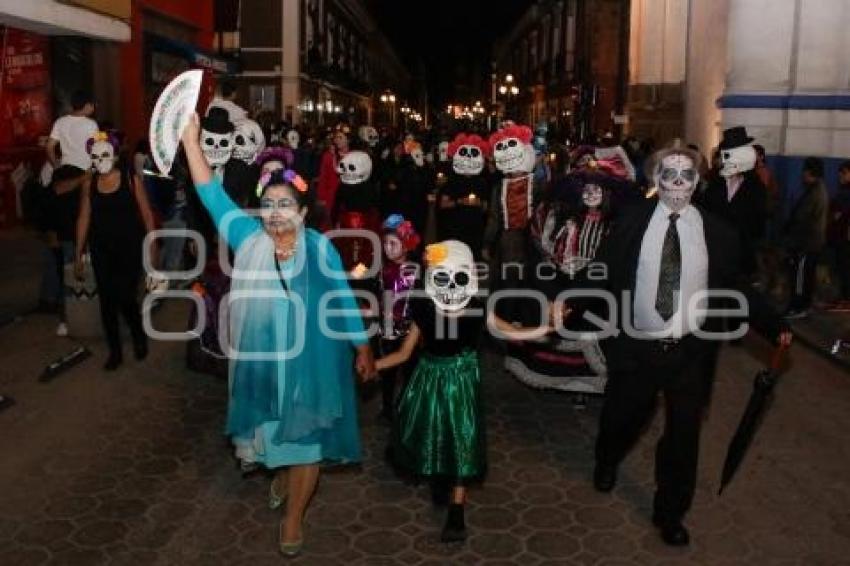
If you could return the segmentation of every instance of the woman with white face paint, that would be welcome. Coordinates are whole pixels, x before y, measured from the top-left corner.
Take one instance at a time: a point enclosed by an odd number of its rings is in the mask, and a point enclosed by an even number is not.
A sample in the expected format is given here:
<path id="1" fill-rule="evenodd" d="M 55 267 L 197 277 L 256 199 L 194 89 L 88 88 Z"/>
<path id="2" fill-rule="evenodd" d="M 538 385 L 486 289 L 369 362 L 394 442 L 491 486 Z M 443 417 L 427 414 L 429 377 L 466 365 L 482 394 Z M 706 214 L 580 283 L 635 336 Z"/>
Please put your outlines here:
<path id="1" fill-rule="evenodd" d="M 119 142 L 113 135 L 98 131 L 86 144 L 92 161 L 92 173 L 83 183 L 77 230 L 75 273 L 79 279 L 83 276 L 83 256 L 88 242 L 98 288 L 102 322 L 110 353 L 103 369 L 108 371 L 115 370 L 123 360 L 118 316 L 120 311 L 131 331 L 135 356 L 140 360 L 145 358 L 148 350 L 146 334 L 143 329 L 137 297 L 138 284 L 142 273 L 142 243 L 145 233 L 155 229 L 153 215 L 140 176 L 131 174 L 126 168 L 117 168 Z M 156 257 L 151 257 L 151 264 L 156 264 Z"/>

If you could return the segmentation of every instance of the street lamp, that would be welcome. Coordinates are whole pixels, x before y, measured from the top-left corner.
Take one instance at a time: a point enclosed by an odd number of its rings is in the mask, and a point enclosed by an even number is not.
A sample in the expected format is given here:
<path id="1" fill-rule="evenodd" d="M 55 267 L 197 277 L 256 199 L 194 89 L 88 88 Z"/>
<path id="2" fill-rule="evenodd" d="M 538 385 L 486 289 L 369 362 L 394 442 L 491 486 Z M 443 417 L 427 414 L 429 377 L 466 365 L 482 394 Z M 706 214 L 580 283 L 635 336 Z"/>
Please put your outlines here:
<path id="1" fill-rule="evenodd" d="M 388 111 L 391 115 L 391 120 L 393 128 L 396 126 L 396 115 L 395 108 L 396 98 L 395 94 L 390 91 L 385 91 L 380 97 L 380 101 L 384 104 L 390 106 Z"/>
<path id="2" fill-rule="evenodd" d="M 506 98 L 506 100 L 503 104 L 506 111 L 510 102 L 520 94 L 520 90 L 515 81 L 513 75 L 509 73 L 504 77 L 504 82 L 499 85 L 497 90 L 502 97 Z"/>

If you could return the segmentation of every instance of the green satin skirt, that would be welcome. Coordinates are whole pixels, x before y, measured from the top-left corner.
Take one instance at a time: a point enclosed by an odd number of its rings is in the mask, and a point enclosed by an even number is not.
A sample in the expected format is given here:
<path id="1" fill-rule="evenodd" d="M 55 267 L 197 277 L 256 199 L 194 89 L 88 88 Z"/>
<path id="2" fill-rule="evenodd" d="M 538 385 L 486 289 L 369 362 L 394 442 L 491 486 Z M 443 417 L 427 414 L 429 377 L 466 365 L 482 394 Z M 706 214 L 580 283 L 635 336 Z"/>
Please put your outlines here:
<path id="1" fill-rule="evenodd" d="M 469 349 L 454 357 L 422 356 L 398 403 L 394 447 L 394 458 L 400 467 L 421 476 L 442 476 L 454 479 L 475 479 L 483 476 L 486 466 L 483 417 L 480 407 L 480 373 L 477 353 Z"/>

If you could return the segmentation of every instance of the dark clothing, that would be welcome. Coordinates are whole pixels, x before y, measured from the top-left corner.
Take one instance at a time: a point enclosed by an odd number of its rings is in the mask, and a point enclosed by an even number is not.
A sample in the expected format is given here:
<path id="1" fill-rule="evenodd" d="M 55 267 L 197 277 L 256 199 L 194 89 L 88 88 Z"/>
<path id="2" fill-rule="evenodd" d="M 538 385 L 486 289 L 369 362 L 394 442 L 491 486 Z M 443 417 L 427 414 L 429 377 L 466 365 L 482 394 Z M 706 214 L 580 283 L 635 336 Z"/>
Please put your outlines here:
<path id="1" fill-rule="evenodd" d="M 742 250 L 742 268 L 745 275 L 753 275 L 757 269 L 756 252 L 766 233 L 768 194 L 756 171 L 749 171 L 744 174 L 744 180 L 730 202 L 728 198 L 727 179 L 721 176 L 712 178 L 700 202 L 706 210 L 725 222 L 736 231 Z"/>
<path id="2" fill-rule="evenodd" d="M 791 256 L 789 264 L 789 279 L 791 283 L 791 289 L 792 293 L 789 308 L 790 311 L 798 311 L 805 310 L 811 307 L 816 284 L 816 272 L 820 254 L 813 252 L 806 253 L 798 253 Z"/>
<path id="3" fill-rule="evenodd" d="M 250 165 L 239 159 L 231 159 L 224 165 L 223 185 L 228 195 L 233 201 L 241 206 L 246 206 L 247 203 L 251 202 L 256 195 L 256 191 L 260 176 L 260 168 L 255 165 Z"/>
<path id="4" fill-rule="evenodd" d="M 432 356 L 445 357 L 456 356 L 467 350 L 476 350 L 484 327 L 484 309 L 480 301 L 473 299 L 459 316 L 450 316 L 438 311 L 433 301 L 426 297 L 417 297 L 411 300 L 411 317 L 419 329 L 422 337 L 424 351 Z"/>
<path id="5" fill-rule="evenodd" d="M 801 253 L 805 252 L 820 253 L 826 242 L 827 219 L 829 204 L 828 192 L 822 180 L 812 185 L 804 186 L 804 192 L 795 203 L 785 227 L 783 243 L 791 251 Z"/>
<path id="6" fill-rule="evenodd" d="M 79 212 L 80 187 L 76 186 L 73 190 L 60 194 L 53 193 L 49 207 L 50 209 L 48 224 L 49 229 L 56 232 L 59 240 L 63 242 L 72 242 L 76 240 L 76 225 Z M 78 178 L 81 184 L 85 174 L 84 170 L 71 165 L 64 165 L 54 171 L 52 179 L 54 185 L 58 182 Z"/>
<path id="7" fill-rule="evenodd" d="M 452 173 L 438 195 L 438 240 L 454 239 L 466 243 L 475 255 L 476 259 L 480 258 L 486 221 L 485 204 L 490 195 L 490 185 L 483 174 L 472 176 L 463 176 Z M 461 204 L 457 201 L 466 201 L 473 193 L 476 197 L 475 205 Z M 449 198 L 453 206 L 448 208 L 440 208 L 445 197 Z"/>
<path id="8" fill-rule="evenodd" d="M 428 171 L 423 167 L 416 166 L 410 158 L 406 158 L 404 165 L 399 174 L 400 190 L 400 208 L 399 213 L 412 222 L 418 234 L 422 235 L 426 233 L 429 204 L 427 199 L 432 186 Z"/>
<path id="9" fill-rule="evenodd" d="M 118 319 L 119 312 L 123 315 L 130 329 L 134 342 L 138 343 L 145 340 L 137 297 L 138 287 L 142 271 L 142 250 L 143 230 L 137 203 L 132 192 L 130 176 L 122 171 L 121 184 L 113 193 L 103 193 L 98 190 L 99 175 L 95 174 L 91 181 L 91 217 L 89 244 L 101 308 L 101 317 L 107 342 L 111 353 L 121 355 L 121 340 Z"/>

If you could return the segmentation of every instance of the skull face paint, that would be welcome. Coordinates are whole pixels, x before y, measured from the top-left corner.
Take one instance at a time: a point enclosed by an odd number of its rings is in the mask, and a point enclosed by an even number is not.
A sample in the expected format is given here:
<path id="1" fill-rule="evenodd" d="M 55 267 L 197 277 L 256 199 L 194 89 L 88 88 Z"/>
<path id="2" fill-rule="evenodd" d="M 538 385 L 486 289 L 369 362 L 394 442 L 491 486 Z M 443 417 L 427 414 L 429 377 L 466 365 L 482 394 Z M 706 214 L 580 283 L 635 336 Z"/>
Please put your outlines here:
<path id="1" fill-rule="evenodd" d="M 265 147 L 265 138 L 261 128 L 255 121 L 246 119 L 237 123 L 233 139 L 233 148 L 232 157 L 249 164 L 253 163 L 256 157 Z"/>
<path id="2" fill-rule="evenodd" d="M 425 291 L 439 310 L 448 313 L 455 313 L 464 309 L 478 292 L 478 284 L 473 255 L 469 247 L 464 243 L 452 240 L 433 245 L 440 250 L 441 259 L 433 264 L 429 264 L 425 279 Z"/>
<path id="3" fill-rule="evenodd" d="M 90 151 L 90 155 L 92 163 L 92 169 L 102 176 L 112 171 L 117 160 L 113 145 L 107 141 L 97 141 L 92 144 Z"/>
<path id="4" fill-rule="evenodd" d="M 464 176 L 474 176 L 479 174 L 483 170 L 485 163 L 485 157 L 480 148 L 474 145 L 461 145 L 452 157 L 452 166 L 455 173 Z"/>
<path id="5" fill-rule="evenodd" d="M 756 165 L 757 155 L 754 147 L 750 145 L 721 150 L 720 154 L 722 165 L 720 173 L 722 177 L 730 177 L 735 175 L 742 174 L 753 169 Z"/>
<path id="6" fill-rule="evenodd" d="M 582 201 L 584 205 L 590 209 L 595 209 L 600 207 L 603 202 L 603 190 L 599 185 L 593 184 L 586 184 L 582 190 Z"/>
<path id="7" fill-rule="evenodd" d="M 366 181 L 370 178 L 372 170 L 372 161 L 367 153 L 360 151 L 352 151 L 345 155 L 340 161 L 338 167 L 338 172 L 342 183 L 348 185 L 354 185 L 362 183 Z"/>
<path id="8" fill-rule="evenodd" d="M 656 169 L 655 182 L 658 189 L 659 199 L 672 210 L 677 212 L 688 206 L 699 181 L 699 174 L 692 158 L 685 154 L 674 154 L 663 157 L 661 162 Z"/>
<path id="9" fill-rule="evenodd" d="M 207 161 L 211 167 L 215 168 L 223 166 L 231 157 L 233 149 L 233 141 L 234 133 L 229 133 L 219 134 L 205 130 L 201 130 L 201 143 L 202 149 Z"/>
<path id="10" fill-rule="evenodd" d="M 423 151 L 421 147 L 415 147 L 410 153 L 411 158 L 417 167 L 423 167 L 425 163 L 425 156 Z"/>
<path id="11" fill-rule="evenodd" d="M 362 141 L 368 145 L 368 147 L 372 148 L 376 147 L 380 140 L 380 136 L 375 128 L 371 126 L 361 126 L 358 131 L 358 135 Z"/>
<path id="12" fill-rule="evenodd" d="M 296 130 L 293 129 L 286 132 L 285 138 L 288 145 L 293 151 L 299 148 L 300 142 L 300 133 Z"/>

